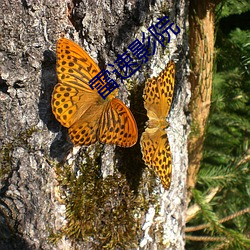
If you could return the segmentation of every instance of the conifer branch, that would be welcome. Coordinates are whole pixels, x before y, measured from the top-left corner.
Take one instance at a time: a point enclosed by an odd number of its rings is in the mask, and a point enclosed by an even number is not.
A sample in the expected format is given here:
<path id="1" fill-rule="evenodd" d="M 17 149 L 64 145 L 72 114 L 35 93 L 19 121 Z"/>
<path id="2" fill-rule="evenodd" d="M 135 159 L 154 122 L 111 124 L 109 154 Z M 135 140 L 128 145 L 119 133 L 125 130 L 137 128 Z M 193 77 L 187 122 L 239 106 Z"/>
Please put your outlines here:
<path id="1" fill-rule="evenodd" d="M 192 206 L 188 208 L 186 215 L 186 223 L 190 221 L 191 219 L 195 217 L 197 213 L 201 210 L 201 207 L 197 204 L 196 204 L 192 205 Z M 212 200 L 217 193 L 219 189 L 219 187 L 218 187 L 211 189 L 211 191 L 209 193 L 205 198 L 205 202 L 208 203 Z"/>
<path id="2" fill-rule="evenodd" d="M 246 208 L 242 210 L 232 214 L 232 215 L 222 218 L 224 219 L 219 220 L 219 223 L 223 223 L 227 221 L 231 220 L 237 217 L 246 213 L 250 212 L 250 207 Z M 189 232 L 198 231 L 204 229 L 208 227 L 210 227 L 210 223 L 205 223 L 207 224 L 204 224 L 192 227 L 186 227 L 185 232 Z"/>

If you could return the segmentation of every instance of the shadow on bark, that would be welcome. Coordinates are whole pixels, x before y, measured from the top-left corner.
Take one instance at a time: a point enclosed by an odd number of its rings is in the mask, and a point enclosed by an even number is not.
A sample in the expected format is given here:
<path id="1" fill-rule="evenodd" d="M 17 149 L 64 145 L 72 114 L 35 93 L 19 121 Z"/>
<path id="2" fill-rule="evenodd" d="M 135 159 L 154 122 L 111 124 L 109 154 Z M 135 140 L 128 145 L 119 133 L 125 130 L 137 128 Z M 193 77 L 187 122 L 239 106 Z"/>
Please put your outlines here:
<path id="1" fill-rule="evenodd" d="M 17 229 L 16 229 L 18 225 L 14 224 L 17 223 L 13 221 L 13 225 L 11 225 L 9 224 L 10 218 L 6 218 L 2 211 L 0 211 L 0 249 L 5 250 L 18 250 L 22 249 L 29 250 L 34 249 L 29 246 L 29 245 L 24 239 L 21 235 L 17 234 Z"/>
<path id="2" fill-rule="evenodd" d="M 52 112 L 51 105 L 51 97 L 53 89 L 57 82 L 56 65 L 56 57 L 55 53 L 49 50 L 43 52 L 44 59 L 42 63 L 41 85 L 41 89 L 39 102 L 38 106 L 39 112 L 39 116 L 43 122 L 51 132 L 56 133 L 60 131 L 52 143 L 50 149 L 50 155 L 52 158 L 56 158 L 59 162 L 63 160 L 67 155 L 73 146 L 68 136 L 67 129 L 61 126 L 54 116 Z"/>
<path id="3" fill-rule="evenodd" d="M 116 149 L 116 153 L 119 159 L 119 171 L 124 174 L 125 174 L 131 189 L 137 192 L 138 190 L 139 184 L 141 180 L 143 171 L 144 171 L 145 167 L 142 157 L 140 145 L 140 140 L 142 132 L 144 131 L 145 123 L 147 121 L 146 110 L 144 109 L 142 97 L 144 87 L 144 83 L 143 85 L 137 86 L 131 90 L 131 98 L 130 108 L 134 116 L 137 123 L 138 129 L 138 141 L 135 146 L 130 148 L 124 149 L 117 147 Z"/>

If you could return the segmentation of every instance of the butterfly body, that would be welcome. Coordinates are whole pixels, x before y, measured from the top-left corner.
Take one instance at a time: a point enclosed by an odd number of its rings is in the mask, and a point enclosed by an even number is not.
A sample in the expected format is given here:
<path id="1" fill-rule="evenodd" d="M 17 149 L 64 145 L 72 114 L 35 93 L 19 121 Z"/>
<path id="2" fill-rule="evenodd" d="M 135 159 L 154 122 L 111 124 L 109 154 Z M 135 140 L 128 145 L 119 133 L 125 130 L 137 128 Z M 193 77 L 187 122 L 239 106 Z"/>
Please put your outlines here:
<path id="1" fill-rule="evenodd" d="M 153 168 L 159 176 L 162 184 L 164 188 L 169 189 L 171 181 L 172 166 L 172 162 L 170 148 L 167 135 L 165 130 L 169 125 L 166 119 L 171 105 L 174 87 L 174 82 L 175 70 L 174 63 L 172 60 L 161 73 L 158 77 L 153 77 L 152 79 L 148 79 L 145 85 L 143 96 L 145 109 L 147 110 L 147 115 L 149 119 L 147 123 L 147 127 L 142 134 L 140 142 L 143 158 L 144 161 L 147 166 Z"/>
<path id="2" fill-rule="evenodd" d="M 111 93 L 105 100 L 101 97 L 96 89 L 91 89 L 88 82 L 101 71 L 96 64 L 82 48 L 73 42 L 64 38 L 60 38 L 57 44 L 57 73 L 59 82 L 55 87 L 52 96 L 52 110 L 57 120 L 68 129 L 69 135 L 72 142 L 76 145 L 90 145 L 98 141 L 108 144 L 114 144 L 123 147 L 131 147 L 136 143 L 138 136 L 137 128 L 135 120 L 131 112 L 119 99 L 114 97 L 115 93 Z"/>

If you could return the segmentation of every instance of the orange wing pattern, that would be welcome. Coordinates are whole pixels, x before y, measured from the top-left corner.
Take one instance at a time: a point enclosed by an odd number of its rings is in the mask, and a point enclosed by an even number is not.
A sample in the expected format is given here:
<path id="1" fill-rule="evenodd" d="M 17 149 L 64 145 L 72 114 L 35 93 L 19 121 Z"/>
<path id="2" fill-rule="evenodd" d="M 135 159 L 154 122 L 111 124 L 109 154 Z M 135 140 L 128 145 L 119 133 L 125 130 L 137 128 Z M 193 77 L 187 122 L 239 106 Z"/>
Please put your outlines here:
<path id="1" fill-rule="evenodd" d="M 131 112 L 119 99 L 115 98 L 113 93 L 108 96 L 105 100 L 99 95 L 96 89 L 92 90 L 89 85 L 89 82 L 100 70 L 98 66 L 82 48 L 73 42 L 64 38 L 60 38 L 57 44 L 57 73 L 59 82 L 55 87 L 52 96 L 52 110 L 56 118 L 61 124 L 69 129 L 69 135 L 72 141 L 76 145 L 89 145 L 98 141 L 109 144 L 114 144 L 123 147 L 131 147 L 137 142 L 138 136 L 138 132 L 135 120 Z"/>
<path id="2" fill-rule="evenodd" d="M 103 112 L 101 119 L 99 134 L 100 142 L 108 144 L 113 144 L 114 141 L 116 145 L 124 147 L 129 147 L 132 142 L 133 146 L 137 141 L 138 135 L 134 133 L 137 129 L 135 120 L 132 114 L 128 108 L 117 98 L 113 98 L 109 104 L 106 108 L 105 112 Z"/>
<path id="3" fill-rule="evenodd" d="M 169 189 L 171 181 L 172 166 L 172 162 L 170 148 L 167 135 L 164 129 L 168 127 L 168 124 L 166 120 L 166 116 L 168 115 L 172 100 L 174 88 L 175 68 L 174 62 L 170 61 L 167 65 L 165 69 L 160 73 L 158 77 L 153 77 L 152 79 L 148 79 L 145 85 L 143 96 L 145 109 L 147 110 L 147 115 L 149 119 L 148 126 L 145 131 L 142 135 L 140 142 L 143 158 L 146 165 L 153 168 L 159 176 L 161 180 L 161 182 L 165 189 Z"/>

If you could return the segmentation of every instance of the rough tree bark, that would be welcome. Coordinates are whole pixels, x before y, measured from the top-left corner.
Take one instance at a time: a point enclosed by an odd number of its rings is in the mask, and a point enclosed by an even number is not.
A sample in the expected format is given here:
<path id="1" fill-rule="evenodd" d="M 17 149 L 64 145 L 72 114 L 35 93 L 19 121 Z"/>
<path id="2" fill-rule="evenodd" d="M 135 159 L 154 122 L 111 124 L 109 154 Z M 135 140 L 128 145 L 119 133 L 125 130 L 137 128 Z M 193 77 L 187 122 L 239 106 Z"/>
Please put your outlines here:
<path id="1" fill-rule="evenodd" d="M 0 114 L 0 176 L 1 182 L 0 195 L 0 249 L 102 249 L 106 247 L 113 249 L 184 249 L 185 206 L 186 194 L 187 146 L 188 126 L 184 112 L 189 100 L 189 86 L 187 82 L 187 53 L 188 49 L 186 29 L 187 15 L 187 4 L 185 0 L 171 1 L 92 1 L 66 1 L 0 0 L 0 101 L 1 105 Z M 177 36 L 171 35 L 171 41 L 166 51 L 158 45 L 156 53 L 139 73 L 135 74 L 126 84 L 121 85 L 119 97 L 127 104 L 129 103 L 137 121 L 140 135 L 144 129 L 145 113 L 141 115 L 143 108 L 142 92 L 146 78 L 151 76 L 152 70 L 158 73 L 162 70 L 171 56 L 176 61 L 176 83 L 173 103 L 169 118 L 170 125 L 168 132 L 173 158 L 173 172 L 171 188 L 167 191 L 161 188 L 159 181 L 151 171 L 142 164 L 139 144 L 130 149 L 123 149 L 99 144 L 88 147 L 74 148 L 67 138 L 67 131 L 59 125 L 52 114 L 50 103 L 52 90 L 57 81 L 55 66 L 55 44 L 59 37 L 63 34 L 82 45 L 89 54 L 98 61 L 101 68 L 115 60 L 117 53 L 121 53 L 137 36 L 140 40 L 143 32 L 161 16 L 166 15 L 180 27 L 181 31 Z M 96 215 L 85 207 L 99 209 Z M 94 170 L 99 173 L 98 177 L 93 181 Z M 84 204 L 76 211 L 73 205 Z M 77 184 L 80 178 L 86 178 L 85 182 Z M 94 190 L 88 199 L 89 190 Z M 79 169 L 85 169 L 84 176 Z M 85 218 L 90 213 L 90 218 Z"/>

